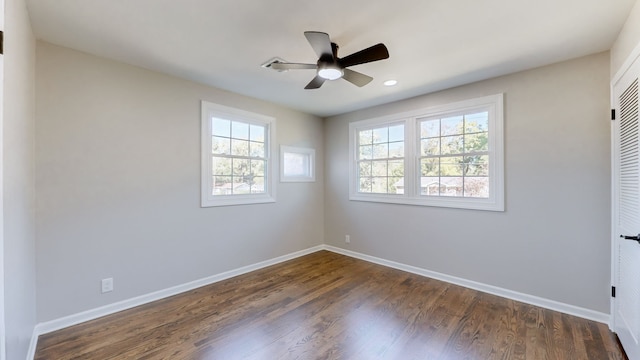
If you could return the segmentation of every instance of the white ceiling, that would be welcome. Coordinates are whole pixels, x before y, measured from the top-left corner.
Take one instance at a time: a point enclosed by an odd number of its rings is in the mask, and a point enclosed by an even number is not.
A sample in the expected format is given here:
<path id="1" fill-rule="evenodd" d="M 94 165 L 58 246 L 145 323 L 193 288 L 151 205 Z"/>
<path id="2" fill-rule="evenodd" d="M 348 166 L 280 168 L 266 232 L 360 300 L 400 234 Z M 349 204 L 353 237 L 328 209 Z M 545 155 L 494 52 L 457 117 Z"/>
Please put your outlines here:
<path id="1" fill-rule="evenodd" d="M 272 102 L 320 116 L 329 116 L 418 95 L 610 49 L 636 0 L 341 0 L 311 1 L 307 0 L 27 0 L 34 31 L 38 39 Z M 276 56 L 292 62 L 315 63 L 317 57 L 302 33 L 308 30 L 327 32 L 340 47 L 340 58 L 382 41 L 389 49 L 390 59 L 354 66 L 354 70 L 375 77 L 369 85 L 359 88 L 344 80 L 328 81 L 319 90 L 303 90 L 304 86 L 316 75 L 312 69 L 283 72 L 262 68 L 261 64 Z M 398 85 L 386 88 L 381 82 L 396 78 Z"/>

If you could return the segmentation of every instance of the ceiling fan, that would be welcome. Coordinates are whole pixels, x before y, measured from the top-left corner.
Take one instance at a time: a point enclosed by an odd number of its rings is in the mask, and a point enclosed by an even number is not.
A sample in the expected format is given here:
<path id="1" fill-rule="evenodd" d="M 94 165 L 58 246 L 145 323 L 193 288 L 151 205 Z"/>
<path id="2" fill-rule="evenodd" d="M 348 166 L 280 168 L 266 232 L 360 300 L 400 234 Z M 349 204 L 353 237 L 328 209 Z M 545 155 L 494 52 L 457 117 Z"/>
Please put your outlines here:
<path id="1" fill-rule="evenodd" d="M 323 32 L 307 31 L 303 33 L 318 56 L 317 64 L 275 62 L 271 64 L 271 69 L 280 70 L 313 69 L 317 71 L 317 74 L 313 80 L 306 85 L 305 89 L 317 89 L 327 80 L 334 80 L 342 78 L 357 86 L 361 87 L 371 82 L 374 78 L 347 68 L 348 67 L 389 58 L 389 53 L 385 45 L 381 43 L 372 46 L 342 58 L 337 57 L 338 45 L 332 42 L 328 34 Z"/>

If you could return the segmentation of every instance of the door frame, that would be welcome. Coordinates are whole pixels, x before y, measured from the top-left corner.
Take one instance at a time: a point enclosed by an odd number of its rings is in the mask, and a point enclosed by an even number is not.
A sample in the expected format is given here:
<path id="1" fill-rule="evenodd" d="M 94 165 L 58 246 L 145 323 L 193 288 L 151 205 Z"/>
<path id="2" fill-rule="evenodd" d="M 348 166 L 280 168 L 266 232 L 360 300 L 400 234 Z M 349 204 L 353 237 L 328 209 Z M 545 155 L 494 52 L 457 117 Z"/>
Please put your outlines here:
<path id="1" fill-rule="evenodd" d="M 4 202 L 3 183 L 3 150 L 4 146 L 3 139 L 3 131 L 4 125 L 3 120 L 4 108 L 3 104 L 4 98 L 4 55 L 0 55 L 0 360 L 6 360 L 6 338 L 5 315 L 5 276 L 4 268 L 5 264 L 4 259 L 4 217 L 3 206 Z M 0 30 L 4 32 L 5 28 L 5 0 L 0 0 Z"/>
<path id="2" fill-rule="evenodd" d="M 3 120 L 4 108 L 3 104 L 4 98 L 4 55 L 0 55 L 0 360 L 6 360 L 6 338 L 5 315 L 5 300 L 4 248 L 4 217 L 3 206 L 4 202 L 3 183 L 3 150 L 4 146 L 3 139 L 3 131 L 4 125 Z M 0 0 L 0 30 L 4 32 L 5 28 L 5 0 Z"/>

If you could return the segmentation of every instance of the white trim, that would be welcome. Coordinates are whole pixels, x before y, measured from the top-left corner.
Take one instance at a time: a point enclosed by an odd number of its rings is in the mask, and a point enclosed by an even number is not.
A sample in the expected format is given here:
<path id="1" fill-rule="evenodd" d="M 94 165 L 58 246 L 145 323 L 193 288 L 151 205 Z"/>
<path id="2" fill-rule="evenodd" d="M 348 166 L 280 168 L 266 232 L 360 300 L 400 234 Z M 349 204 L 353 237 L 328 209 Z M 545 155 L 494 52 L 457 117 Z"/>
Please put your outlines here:
<path id="1" fill-rule="evenodd" d="M 44 334 L 91 320 L 158 300 L 188 291 L 260 269 L 322 250 L 322 245 L 299 251 L 235 269 L 165 289 L 132 298 L 85 311 L 46 322 L 37 324 L 35 332 L 38 336 Z"/>
<path id="2" fill-rule="evenodd" d="M 3 172 L 4 164 L 3 148 L 4 150 L 3 137 L 3 132 L 4 124 L 3 120 L 4 104 L 3 106 L 4 97 L 3 93 L 4 85 L 3 75 L 4 69 L 4 55 L 0 55 L 0 360 L 6 360 L 6 336 L 5 313 L 5 276 L 4 272 L 5 265 L 4 246 L 4 187 L 3 182 L 4 176 Z M 4 30 L 3 21 L 4 23 L 4 1 L 0 0 L 0 29 Z"/>
<path id="3" fill-rule="evenodd" d="M 4 196 L 3 173 L 4 161 L 3 150 L 4 146 L 3 141 L 3 130 L 4 126 L 3 119 L 3 89 L 4 83 L 3 79 L 4 63 L 3 55 L 0 55 L 0 360 L 6 360 L 6 336 L 5 313 L 5 278 L 4 271 L 5 265 L 4 246 Z M 3 2 L 0 0 L 0 11 L 2 11 L 0 19 L 4 19 Z"/>
<path id="4" fill-rule="evenodd" d="M 444 274 L 352 251 L 328 245 L 323 244 L 257 263 L 158 291 L 136 297 L 46 322 L 37 324 L 34 329 L 28 354 L 27 360 L 32 360 L 35 355 L 38 337 L 41 335 L 142 305 L 224 280 L 319 251 L 325 250 L 369 262 L 419 275 L 502 297 L 510 299 L 606 324 L 610 321 L 610 315 L 592 310 L 502 288 Z"/>
<path id="5" fill-rule="evenodd" d="M 591 320 L 605 324 L 609 322 L 610 315 L 592 310 L 539 297 L 469 280 L 424 269 L 368 255 L 332 246 L 326 244 L 324 248 L 329 251 L 385 266 L 453 284 L 517 301 L 568 314 Z"/>
<path id="6" fill-rule="evenodd" d="M 444 207 L 464 209 L 495 211 L 505 211 L 504 190 L 504 93 L 491 95 L 379 117 L 357 121 L 349 123 L 349 200 L 354 201 L 376 202 L 411 205 Z M 490 189 L 488 198 L 455 197 L 437 196 L 425 196 L 420 194 L 419 185 L 419 167 L 418 160 L 420 156 L 418 141 L 419 134 L 418 123 L 424 119 L 468 113 L 475 110 L 487 111 L 489 115 L 489 183 Z M 358 132 L 379 126 L 390 126 L 397 124 L 404 124 L 405 136 L 404 177 L 405 185 L 403 194 L 386 194 L 364 193 L 358 192 L 359 184 L 358 176 L 356 171 L 358 158 Z"/>
<path id="7" fill-rule="evenodd" d="M 37 341 L 40 334 L 39 332 L 38 334 L 38 323 L 34 328 L 30 342 L 27 354 L 26 360 L 32 360 L 35 358 L 37 345 Z"/>
<path id="8" fill-rule="evenodd" d="M 280 182 L 316 182 L 315 171 L 315 149 L 303 147 L 297 147 L 281 145 L 280 148 Z M 285 153 L 296 154 L 306 156 L 307 160 L 307 175 L 289 175 L 285 173 Z"/>
<path id="9" fill-rule="evenodd" d="M 270 116 L 251 112 L 221 105 L 202 100 L 201 105 L 201 207 L 209 207 L 267 203 L 272 203 L 276 201 L 276 188 L 275 184 L 276 164 L 274 157 L 277 151 L 276 142 L 276 119 Z M 230 120 L 265 126 L 267 132 L 265 136 L 265 158 L 267 165 L 265 170 L 265 192 L 258 194 L 226 195 L 213 196 L 211 192 L 212 184 L 211 133 L 211 116 L 218 116 Z"/>
<path id="10" fill-rule="evenodd" d="M 4 147 L 3 138 L 4 121 L 3 117 L 4 111 L 4 55 L 0 55 L 0 360 L 6 360 L 6 331 L 5 308 L 5 279 L 4 230 L 4 186 L 3 182 L 4 176 L 3 172 L 4 164 L 4 158 L 3 151 Z M 5 31 L 5 4 L 4 0 L 0 0 L 0 30 Z"/>
<path id="11" fill-rule="evenodd" d="M 616 276 L 617 260 L 619 255 L 617 249 L 615 235 L 616 230 L 615 227 L 617 216 L 616 203 L 617 205 L 617 187 L 615 186 L 617 169 L 616 150 L 617 127 L 615 121 L 611 121 L 610 128 L 610 140 L 611 148 L 610 161 L 611 165 L 610 172 L 610 184 L 611 188 L 610 197 L 610 202 L 611 206 L 610 217 L 611 224 L 610 229 L 610 255 L 610 282 L 611 286 L 616 286 L 617 281 Z M 615 326 L 615 318 L 614 314 L 616 302 L 614 297 L 610 297 L 610 313 L 611 315 L 608 324 L 610 330 L 614 332 Z M 616 109 L 616 113 L 619 113 L 615 105 L 615 95 L 611 85 L 612 109 Z"/>
<path id="12" fill-rule="evenodd" d="M 0 360 L 6 360 L 6 337 L 5 314 L 5 279 L 4 270 L 5 266 L 4 245 L 4 210 L 3 206 L 4 202 L 3 185 L 3 137 L 3 124 L 2 113 L 3 109 L 2 102 L 2 89 L 3 83 L 1 73 L 0 76 Z M 0 73 L 2 70 L 2 65 L 0 62 Z"/>
<path id="13" fill-rule="evenodd" d="M 620 67 L 614 76 L 611 83 L 614 85 L 623 78 L 626 73 L 631 67 L 636 60 L 640 58 L 640 44 L 639 42 L 631 52 L 625 61 Z M 611 94 L 612 98 L 613 98 L 613 92 Z"/>

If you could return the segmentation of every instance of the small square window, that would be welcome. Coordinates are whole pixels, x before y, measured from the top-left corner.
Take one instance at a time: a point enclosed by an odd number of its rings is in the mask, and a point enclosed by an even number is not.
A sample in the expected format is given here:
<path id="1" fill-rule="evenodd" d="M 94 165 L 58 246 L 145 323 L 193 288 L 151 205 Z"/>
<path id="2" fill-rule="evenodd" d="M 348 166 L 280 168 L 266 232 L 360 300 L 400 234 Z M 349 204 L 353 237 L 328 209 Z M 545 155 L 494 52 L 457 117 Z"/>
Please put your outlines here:
<path id="1" fill-rule="evenodd" d="M 280 152 L 281 158 L 281 164 L 280 169 L 281 176 L 280 178 L 281 182 L 315 182 L 315 150 L 310 148 L 305 148 L 285 146 L 281 146 Z"/>

